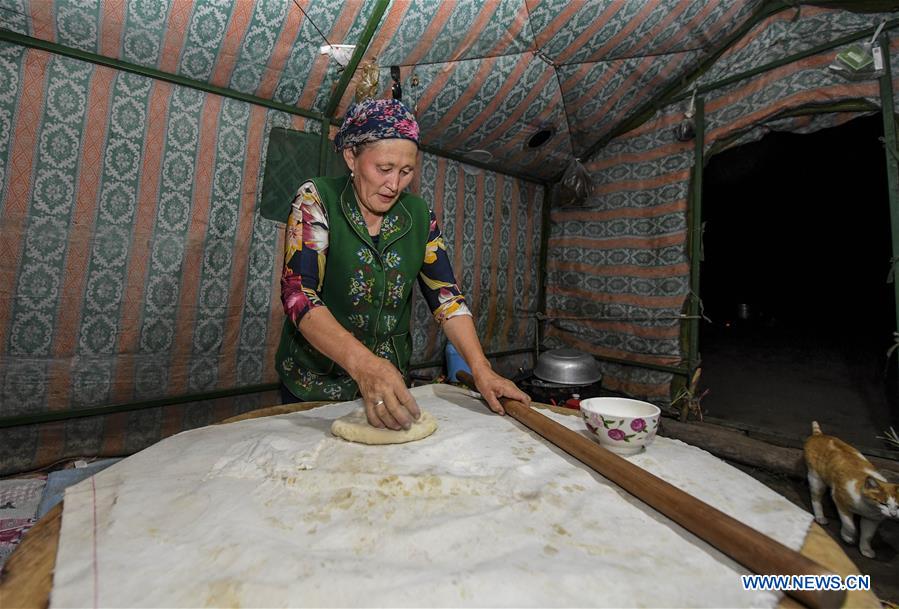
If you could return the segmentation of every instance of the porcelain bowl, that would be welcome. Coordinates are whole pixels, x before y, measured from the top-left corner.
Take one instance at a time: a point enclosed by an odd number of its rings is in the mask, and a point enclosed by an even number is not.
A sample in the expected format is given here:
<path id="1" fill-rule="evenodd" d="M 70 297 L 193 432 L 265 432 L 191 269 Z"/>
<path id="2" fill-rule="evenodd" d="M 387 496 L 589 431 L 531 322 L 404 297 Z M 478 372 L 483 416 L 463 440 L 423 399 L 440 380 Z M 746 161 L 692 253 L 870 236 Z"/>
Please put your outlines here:
<path id="1" fill-rule="evenodd" d="M 658 407 L 648 402 L 626 398 L 612 397 L 600 397 L 581 400 L 580 410 L 591 436 L 598 441 L 601 446 L 613 452 L 623 455 L 631 455 L 640 452 L 653 441 L 657 433 L 661 411 Z"/>

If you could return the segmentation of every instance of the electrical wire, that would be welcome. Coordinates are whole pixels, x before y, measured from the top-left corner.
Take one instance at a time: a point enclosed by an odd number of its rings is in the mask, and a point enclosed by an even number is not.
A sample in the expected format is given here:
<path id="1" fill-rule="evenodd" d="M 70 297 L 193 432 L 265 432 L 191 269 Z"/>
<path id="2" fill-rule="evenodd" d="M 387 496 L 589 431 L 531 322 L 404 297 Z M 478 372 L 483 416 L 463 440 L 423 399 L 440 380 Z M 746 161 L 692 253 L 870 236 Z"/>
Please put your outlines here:
<path id="1" fill-rule="evenodd" d="M 297 7 L 303 14 L 306 19 L 318 33 L 328 46 L 329 47 L 334 47 L 328 40 L 324 33 L 320 30 L 314 22 L 309 16 L 300 4 L 298 0 L 293 0 L 293 2 Z M 331 54 L 331 57 L 340 67 L 342 69 L 346 67 L 345 65 L 340 63 L 336 58 L 334 54 Z"/>

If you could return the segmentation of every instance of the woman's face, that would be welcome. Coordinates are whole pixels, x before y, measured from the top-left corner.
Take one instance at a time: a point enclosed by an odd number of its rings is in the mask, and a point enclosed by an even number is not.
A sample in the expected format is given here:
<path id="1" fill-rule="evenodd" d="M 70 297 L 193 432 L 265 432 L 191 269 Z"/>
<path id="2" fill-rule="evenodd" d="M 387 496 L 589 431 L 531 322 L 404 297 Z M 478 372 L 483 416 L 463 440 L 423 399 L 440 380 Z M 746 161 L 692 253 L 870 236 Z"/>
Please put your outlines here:
<path id="1" fill-rule="evenodd" d="M 417 157 L 418 147 L 414 142 L 404 139 L 385 139 L 363 146 L 356 155 L 349 147 L 343 151 L 345 161 L 354 175 L 354 184 L 357 196 L 364 209 L 376 215 L 383 215 L 391 208 L 399 196 L 412 180 Z"/>

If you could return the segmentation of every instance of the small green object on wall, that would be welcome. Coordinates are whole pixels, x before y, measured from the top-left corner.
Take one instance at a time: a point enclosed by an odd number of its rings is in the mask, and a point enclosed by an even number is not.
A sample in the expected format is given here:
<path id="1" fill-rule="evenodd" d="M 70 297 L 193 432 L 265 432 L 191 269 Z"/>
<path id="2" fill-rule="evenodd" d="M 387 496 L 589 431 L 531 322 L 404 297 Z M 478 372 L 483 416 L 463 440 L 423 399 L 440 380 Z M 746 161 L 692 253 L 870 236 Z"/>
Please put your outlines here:
<path id="1" fill-rule="evenodd" d="M 837 54 L 837 59 L 853 71 L 860 71 L 869 69 L 873 62 L 873 58 L 870 52 L 860 45 L 853 45 Z"/>
<path id="2" fill-rule="evenodd" d="M 261 215 L 268 219 L 280 222 L 286 222 L 290 212 L 292 201 L 299 186 L 306 180 L 320 175 L 318 169 L 321 139 L 319 134 L 282 128 L 273 128 L 270 134 L 265 163 L 260 210 Z M 333 176 L 345 175 L 348 171 L 342 157 L 330 148 L 327 153 L 326 175 Z"/>

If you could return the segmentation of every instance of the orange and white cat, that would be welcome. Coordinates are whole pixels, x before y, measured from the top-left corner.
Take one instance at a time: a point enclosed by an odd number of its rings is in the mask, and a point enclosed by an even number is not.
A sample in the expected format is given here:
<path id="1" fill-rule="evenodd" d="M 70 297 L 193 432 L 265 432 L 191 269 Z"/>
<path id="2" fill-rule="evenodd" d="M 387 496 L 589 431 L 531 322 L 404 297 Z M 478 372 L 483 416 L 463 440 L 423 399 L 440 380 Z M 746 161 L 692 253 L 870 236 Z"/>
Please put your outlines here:
<path id="1" fill-rule="evenodd" d="M 828 521 L 823 512 L 821 500 L 828 486 L 842 524 L 841 535 L 844 541 L 852 544 L 855 540 L 856 530 L 854 515 L 860 516 L 859 537 L 859 549 L 864 556 L 872 559 L 876 556 L 869 543 L 880 522 L 886 518 L 899 519 L 899 485 L 889 483 L 858 450 L 839 439 L 822 433 L 819 425 L 816 421 L 812 423 L 812 435 L 805 441 L 804 456 L 808 471 L 808 480 L 811 492 L 811 501 L 816 521 L 824 526 Z"/>

